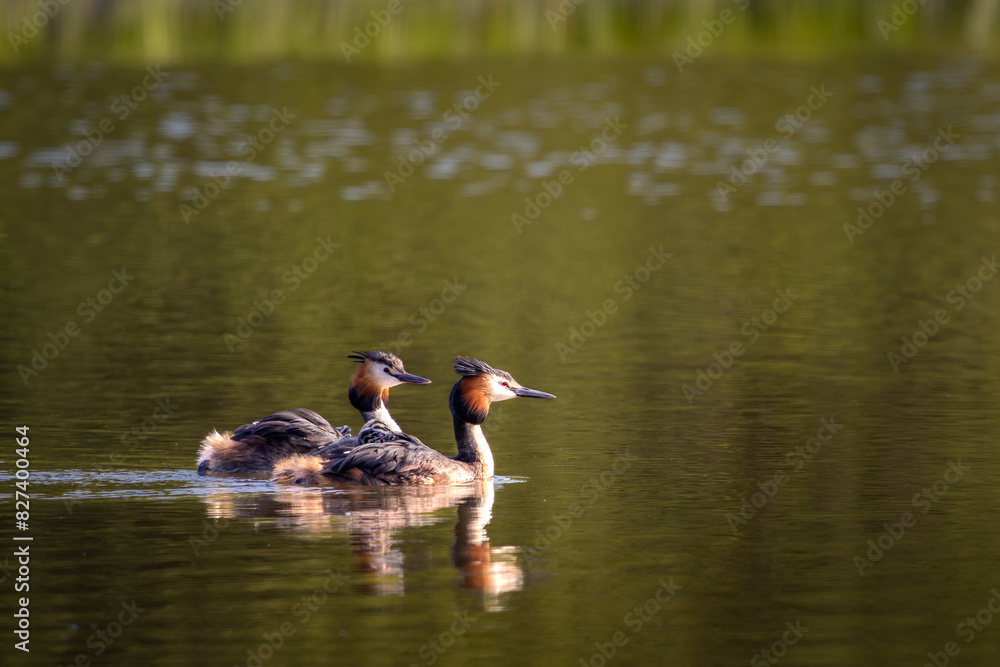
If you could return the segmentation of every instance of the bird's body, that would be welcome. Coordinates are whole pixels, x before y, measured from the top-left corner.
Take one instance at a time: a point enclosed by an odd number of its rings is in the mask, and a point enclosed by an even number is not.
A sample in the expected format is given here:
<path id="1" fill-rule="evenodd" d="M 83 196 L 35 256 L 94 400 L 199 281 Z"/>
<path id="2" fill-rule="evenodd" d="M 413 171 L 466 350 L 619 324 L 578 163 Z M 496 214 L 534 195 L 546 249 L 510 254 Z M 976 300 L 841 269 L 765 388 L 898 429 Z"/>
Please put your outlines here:
<path id="1" fill-rule="evenodd" d="M 275 413 L 255 422 L 238 427 L 232 434 L 214 431 L 207 435 L 203 441 L 198 460 L 198 473 L 252 473 L 271 472 L 276 461 L 291 455 L 311 453 L 315 455 L 320 448 L 350 436 L 351 430 L 348 426 L 334 427 L 325 419 L 313 411 L 301 408 Z"/>
<path id="2" fill-rule="evenodd" d="M 522 387 L 507 373 L 475 359 L 457 357 L 454 370 L 464 377 L 452 388 L 449 404 L 452 410 L 458 456 L 448 457 L 408 434 L 396 432 L 377 422 L 369 422 L 359 434 L 355 446 L 345 447 L 328 458 L 300 455 L 287 458 L 276 465 L 273 481 L 285 484 L 318 485 L 350 484 L 361 485 L 413 485 L 459 483 L 492 478 L 494 471 L 494 462 L 491 450 L 481 427 L 492 402 L 517 397 L 555 398 L 550 394 Z"/>
<path id="3" fill-rule="evenodd" d="M 198 473 L 271 473 L 276 463 L 290 456 L 305 456 L 317 459 L 338 456 L 358 445 L 348 426 L 334 427 L 324 418 L 312 410 L 298 408 L 275 413 L 255 422 L 241 426 L 232 433 L 213 431 L 205 437 L 198 455 Z M 384 352 L 359 352 L 349 357 L 361 362 L 351 381 L 348 393 L 350 401 L 366 421 L 378 420 L 392 430 L 399 431 L 399 427 L 390 415 L 386 404 L 389 388 L 404 383 L 424 384 L 430 381 L 406 373 L 399 358 Z"/>

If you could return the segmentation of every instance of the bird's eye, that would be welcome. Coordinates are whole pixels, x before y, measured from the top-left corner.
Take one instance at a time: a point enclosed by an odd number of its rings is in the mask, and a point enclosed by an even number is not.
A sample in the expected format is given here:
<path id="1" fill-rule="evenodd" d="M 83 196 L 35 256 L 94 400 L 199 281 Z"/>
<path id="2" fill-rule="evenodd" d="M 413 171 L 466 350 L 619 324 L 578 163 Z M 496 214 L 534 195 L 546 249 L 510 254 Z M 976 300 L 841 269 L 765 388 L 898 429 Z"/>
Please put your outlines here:
<path id="1" fill-rule="evenodd" d="M 504 381 L 505 382 L 501 382 L 502 386 L 506 388 L 509 388 L 509 384 L 508 383 Z"/>
<path id="2" fill-rule="evenodd" d="M 383 369 L 386 374 L 391 374 L 391 372 L 389 368 L 388 367 L 384 367 Z"/>

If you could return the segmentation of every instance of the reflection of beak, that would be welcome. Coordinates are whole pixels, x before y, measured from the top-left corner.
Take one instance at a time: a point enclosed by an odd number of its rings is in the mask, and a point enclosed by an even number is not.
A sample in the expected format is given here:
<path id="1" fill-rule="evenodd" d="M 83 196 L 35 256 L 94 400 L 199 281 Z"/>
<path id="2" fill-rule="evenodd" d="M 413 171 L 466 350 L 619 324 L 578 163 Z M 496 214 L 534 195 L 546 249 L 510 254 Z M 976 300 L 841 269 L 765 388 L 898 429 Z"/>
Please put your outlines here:
<path id="1" fill-rule="evenodd" d="M 399 373 L 397 374 L 393 374 L 393 377 L 400 381 L 405 383 L 424 384 L 430 383 L 431 381 L 422 377 L 417 376 L 406 373 Z"/>
<path id="2" fill-rule="evenodd" d="M 557 396 L 548 393 L 524 387 L 519 387 L 514 390 L 514 393 L 519 397 L 544 398 L 553 399 Z"/>

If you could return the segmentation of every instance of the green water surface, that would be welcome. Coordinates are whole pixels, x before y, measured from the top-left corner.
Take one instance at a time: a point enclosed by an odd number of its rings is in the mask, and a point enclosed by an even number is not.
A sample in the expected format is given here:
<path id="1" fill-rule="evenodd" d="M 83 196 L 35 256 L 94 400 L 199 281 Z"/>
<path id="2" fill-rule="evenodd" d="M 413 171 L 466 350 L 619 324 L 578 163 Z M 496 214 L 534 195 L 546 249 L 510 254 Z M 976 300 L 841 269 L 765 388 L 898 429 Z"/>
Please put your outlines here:
<path id="1" fill-rule="evenodd" d="M 769 655 L 787 665 L 920 665 L 955 641 L 957 665 L 993 665 L 1000 656 L 1000 629 L 986 606 L 1000 582 L 996 523 L 1000 283 L 997 279 L 1000 69 L 975 57 L 879 56 L 810 61 L 702 58 L 681 73 L 668 58 L 372 64 L 262 62 L 245 66 L 32 65 L 0 72 L 0 228 L 3 451 L 3 664 L 184 665 L 763 664 Z M 455 354 L 476 356 L 559 399 L 498 403 L 486 424 L 500 479 L 485 487 L 418 490 L 287 490 L 258 479 L 202 478 L 194 470 L 198 442 L 211 428 L 230 429 L 279 409 L 304 406 L 359 429 L 346 398 L 351 349 L 394 351 L 433 385 L 395 388 L 390 407 L 401 426 L 450 455 L 455 452 L 447 403 Z M 30 656 L 13 648 L 13 534 L 30 537 Z M 15 426 L 30 426 L 30 529 L 15 530 Z"/>

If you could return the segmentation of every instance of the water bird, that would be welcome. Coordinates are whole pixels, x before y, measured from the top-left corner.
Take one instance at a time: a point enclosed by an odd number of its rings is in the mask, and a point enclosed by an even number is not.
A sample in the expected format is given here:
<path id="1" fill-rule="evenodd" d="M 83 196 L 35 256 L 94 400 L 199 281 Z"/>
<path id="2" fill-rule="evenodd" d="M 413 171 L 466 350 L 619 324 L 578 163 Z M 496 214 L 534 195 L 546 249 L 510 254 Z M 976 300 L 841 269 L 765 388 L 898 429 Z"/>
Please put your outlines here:
<path id="1" fill-rule="evenodd" d="M 492 367 L 478 359 L 459 356 L 455 358 L 454 369 L 462 377 L 452 388 L 449 400 L 458 451 L 457 457 L 449 457 L 429 447 L 412 435 L 392 431 L 385 423 L 369 422 L 357 436 L 357 446 L 342 449 L 326 460 L 313 456 L 292 456 L 276 464 L 272 481 L 282 484 L 319 485 L 347 484 L 360 485 L 403 485 L 459 483 L 492 478 L 494 471 L 494 459 L 481 427 L 488 414 L 491 403 L 519 397 L 555 398 L 555 395 L 521 386 L 509 373 Z"/>
<path id="2" fill-rule="evenodd" d="M 214 430 L 203 439 L 198 455 L 198 473 L 250 473 L 271 472 L 277 462 L 291 455 L 302 455 L 316 457 L 335 456 L 354 447 L 357 443 L 348 426 L 334 427 L 316 412 L 302 407 L 272 414 L 253 423 L 240 426 L 232 433 Z M 401 430 L 390 414 L 387 405 L 389 389 L 403 383 L 428 384 L 430 380 L 406 372 L 402 361 L 393 354 L 381 351 L 356 351 L 347 358 L 360 362 L 349 384 L 348 396 L 350 403 L 360 412 L 366 423 L 377 421 L 390 431 Z"/>

